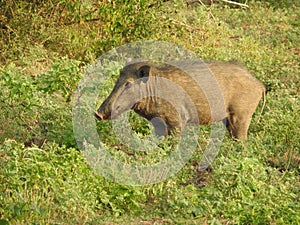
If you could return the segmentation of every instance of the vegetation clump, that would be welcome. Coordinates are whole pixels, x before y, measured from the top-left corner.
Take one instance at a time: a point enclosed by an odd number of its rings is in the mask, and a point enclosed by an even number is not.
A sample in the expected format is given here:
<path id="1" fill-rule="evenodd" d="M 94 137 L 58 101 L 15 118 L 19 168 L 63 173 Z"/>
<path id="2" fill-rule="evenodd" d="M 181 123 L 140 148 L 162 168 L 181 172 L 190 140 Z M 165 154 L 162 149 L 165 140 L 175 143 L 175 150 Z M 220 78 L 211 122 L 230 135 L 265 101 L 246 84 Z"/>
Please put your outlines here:
<path id="1" fill-rule="evenodd" d="M 18 1 L 9 0 L 0 2 L 0 91 L 0 224 L 236 224 L 300 224 L 300 188 L 299 87 L 299 59 L 300 13 L 298 1 L 291 0 L 281 1 L 268 0 L 234 1 L 241 4 L 234 4 L 229 1 L 146 1 L 142 0 L 112 1 L 82 1 L 50 0 Z M 73 96 L 87 66 L 107 51 L 124 44 L 141 40 L 162 40 L 175 43 L 192 51 L 202 59 L 226 61 L 236 59 L 250 70 L 268 89 L 266 106 L 259 123 L 251 123 L 248 142 L 234 142 L 226 135 L 219 153 L 212 165 L 213 172 L 197 172 L 195 167 L 201 158 L 195 153 L 189 163 L 177 174 L 165 181 L 157 184 L 139 187 L 121 185 L 95 174 L 86 162 L 75 141 L 72 124 L 72 110 Z M 157 162 L 157 158 L 166 156 L 173 140 L 167 140 L 154 153 L 144 154 L 138 153 L 120 144 L 111 131 L 110 123 L 97 123 L 98 131 L 105 136 L 105 142 L 112 154 L 126 162 L 142 161 Z M 142 137 L 149 133 L 149 124 L 132 113 L 129 120 L 137 126 L 133 129 Z M 203 139 L 199 140 L 199 148 L 204 147 L 207 130 L 202 129 Z M 110 93 L 114 80 L 105 86 L 104 92 Z"/>

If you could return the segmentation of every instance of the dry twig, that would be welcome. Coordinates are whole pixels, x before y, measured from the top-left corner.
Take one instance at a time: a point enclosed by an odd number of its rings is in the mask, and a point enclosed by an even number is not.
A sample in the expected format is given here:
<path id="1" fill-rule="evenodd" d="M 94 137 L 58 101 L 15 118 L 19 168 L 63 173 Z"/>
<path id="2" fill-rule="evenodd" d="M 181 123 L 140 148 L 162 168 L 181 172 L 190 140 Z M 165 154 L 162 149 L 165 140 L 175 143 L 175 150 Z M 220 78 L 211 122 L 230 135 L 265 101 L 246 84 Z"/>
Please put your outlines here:
<path id="1" fill-rule="evenodd" d="M 250 7 L 246 4 L 236 2 L 229 0 L 219 0 L 221 1 L 232 4 L 237 5 L 241 7 L 249 8 L 247 7 Z"/>

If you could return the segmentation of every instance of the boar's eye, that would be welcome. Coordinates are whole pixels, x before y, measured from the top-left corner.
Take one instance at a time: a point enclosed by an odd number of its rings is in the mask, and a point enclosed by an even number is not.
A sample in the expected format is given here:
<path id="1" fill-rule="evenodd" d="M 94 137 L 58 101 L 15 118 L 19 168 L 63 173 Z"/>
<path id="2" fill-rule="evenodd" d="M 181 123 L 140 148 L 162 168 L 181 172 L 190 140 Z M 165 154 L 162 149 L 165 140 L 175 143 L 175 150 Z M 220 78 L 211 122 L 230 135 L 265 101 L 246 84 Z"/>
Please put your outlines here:
<path id="1" fill-rule="evenodd" d="M 144 66 L 142 66 L 137 72 L 137 74 L 139 78 L 148 77 L 149 75 L 150 70 L 150 66 L 146 65 Z"/>
<path id="2" fill-rule="evenodd" d="M 131 82 L 126 82 L 125 84 L 125 88 L 130 88 L 132 84 Z"/>

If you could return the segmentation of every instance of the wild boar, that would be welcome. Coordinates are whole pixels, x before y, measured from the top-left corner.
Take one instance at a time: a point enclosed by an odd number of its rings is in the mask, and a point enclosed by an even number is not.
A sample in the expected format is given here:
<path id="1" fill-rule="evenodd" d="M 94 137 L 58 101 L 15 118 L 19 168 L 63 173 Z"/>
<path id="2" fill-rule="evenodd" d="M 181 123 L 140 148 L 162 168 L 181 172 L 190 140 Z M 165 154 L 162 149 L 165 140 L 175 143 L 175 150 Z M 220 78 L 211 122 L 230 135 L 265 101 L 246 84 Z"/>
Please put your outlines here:
<path id="1" fill-rule="evenodd" d="M 143 117 L 152 122 L 157 136 L 167 135 L 175 131 L 180 132 L 187 124 L 210 124 L 219 121 L 224 121 L 232 137 L 236 139 L 247 139 L 247 135 L 252 116 L 256 109 L 261 98 L 263 97 L 263 107 L 265 103 L 265 88 L 263 84 L 254 77 L 245 69 L 241 66 L 234 63 L 224 62 L 203 62 L 197 61 L 189 62 L 187 61 L 170 63 L 158 66 L 146 61 L 136 62 L 127 65 L 121 70 L 120 75 L 111 93 L 95 113 L 96 118 L 100 120 L 107 120 L 115 118 L 122 113 L 131 109 Z"/>

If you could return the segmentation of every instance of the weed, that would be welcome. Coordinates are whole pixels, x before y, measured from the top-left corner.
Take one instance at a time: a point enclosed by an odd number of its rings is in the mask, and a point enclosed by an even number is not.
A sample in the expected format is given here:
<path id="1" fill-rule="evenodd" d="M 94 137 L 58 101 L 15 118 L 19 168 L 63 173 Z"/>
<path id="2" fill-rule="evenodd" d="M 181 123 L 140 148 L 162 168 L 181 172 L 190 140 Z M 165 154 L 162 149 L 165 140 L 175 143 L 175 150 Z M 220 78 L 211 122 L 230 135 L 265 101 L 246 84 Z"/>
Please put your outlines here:
<path id="1" fill-rule="evenodd" d="M 15 1 L 9 0 L 0 2 L 0 46 L 1 50 L 0 59 L 0 109 L 0 224 L 141 224 L 300 224 L 299 194 L 300 190 L 299 177 L 299 142 L 299 2 L 292 0 L 282 1 L 235 1 L 249 6 L 244 8 L 216 0 L 212 5 L 190 4 L 180 0 L 170 1 L 70 1 L 62 0 L 40 1 Z M 268 87 L 267 102 L 260 122 L 251 124 L 248 142 L 234 142 L 226 134 L 219 154 L 211 166 L 212 171 L 197 172 L 195 167 L 201 159 L 201 154 L 207 143 L 209 128 L 200 127 L 199 148 L 181 171 L 161 183 L 140 187 L 125 186 L 96 175 L 85 161 L 74 140 L 72 121 L 72 96 L 86 66 L 108 50 L 128 42 L 149 39 L 158 39 L 176 43 L 195 52 L 201 59 L 226 60 L 237 59 Z M 157 163 L 173 151 L 172 147 L 178 143 L 176 139 L 167 138 L 151 152 L 137 152 L 127 146 L 122 145 L 111 129 L 111 122 L 97 122 L 97 132 L 111 154 L 123 162 L 147 165 Z M 143 142 L 151 133 L 153 127 L 147 122 L 132 112 L 127 115 L 133 130 Z M 102 86 L 98 104 L 104 99 L 112 88 L 121 65 L 107 65 L 107 74 L 112 77 Z"/>

